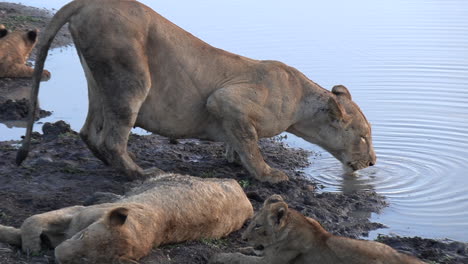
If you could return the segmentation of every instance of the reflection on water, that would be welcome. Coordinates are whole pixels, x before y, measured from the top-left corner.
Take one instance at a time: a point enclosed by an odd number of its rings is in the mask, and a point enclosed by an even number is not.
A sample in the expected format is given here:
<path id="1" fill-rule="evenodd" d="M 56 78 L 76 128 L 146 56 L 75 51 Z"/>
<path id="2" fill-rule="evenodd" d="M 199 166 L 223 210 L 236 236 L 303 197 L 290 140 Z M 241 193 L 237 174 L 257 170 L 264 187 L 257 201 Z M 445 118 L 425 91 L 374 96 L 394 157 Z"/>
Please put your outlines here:
<path id="1" fill-rule="evenodd" d="M 257 59 L 273 59 L 280 60 L 299 69 L 316 82 L 328 88 L 340 83 L 346 85 L 373 125 L 374 144 L 378 157 L 377 165 L 359 172 L 354 176 L 342 176 L 341 165 L 327 153 L 294 137 L 289 140 L 292 145 L 320 151 L 323 155 L 312 158 L 312 166 L 305 171 L 324 185 L 326 191 L 348 192 L 354 190 L 374 190 L 388 197 L 391 206 L 372 218 L 390 227 L 372 234 L 393 232 L 402 235 L 445 238 L 468 241 L 468 96 L 468 1 L 460 0 L 439 1 L 419 0 L 372 1 L 368 0 L 346 1 L 296 1 L 292 2 L 250 1 L 243 0 L 222 2 L 212 0 L 184 1 L 183 5 L 169 1 L 148 1 L 143 1 L 174 22 L 215 46 Z M 45 66 L 53 73 L 53 79 L 42 86 L 40 99 L 44 109 L 53 110 L 55 114 L 47 120 L 66 119 L 76 130 L 82 126 L 87 106 L 85 81 L 73 48 L 60 52 L 55 50 Z M 18 138 L 23 130 L 11 130 L 0 127 L 1 139 Z M 46 1 L 48 6 L 60 7 L 65 0 Z M 41 6 L 42 1 L 24 1 Z"/>

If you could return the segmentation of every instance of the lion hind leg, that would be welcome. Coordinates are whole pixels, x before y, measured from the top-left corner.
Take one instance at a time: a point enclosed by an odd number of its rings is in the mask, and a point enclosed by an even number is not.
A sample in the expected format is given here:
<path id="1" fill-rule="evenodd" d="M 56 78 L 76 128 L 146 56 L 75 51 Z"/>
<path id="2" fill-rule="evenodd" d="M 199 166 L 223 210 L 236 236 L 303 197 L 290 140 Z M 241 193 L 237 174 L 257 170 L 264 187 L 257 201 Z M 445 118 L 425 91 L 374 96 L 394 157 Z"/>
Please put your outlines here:
<path id="1" fill-rule="evenodd" d="M 144 170 L 135 163 L 127 149 L 128 138 L 137 118 L 139 110 L 147 95 L 151 86 L 151 81 L 148 67 L 143 63 L 146 59 L 142 53 L 144 49 L 135 48 L 119 53 L 119 62 L 109 63 L 110 59 L 106 59 L 100 55 L 84 54 L 81 58 L 87 76 L 90 96 L 90 102 L 88 115 L 86 123 L 81 132 L 88 146 L 96 156 L 124 174 L 131 180 L 154 175 L 163 172 L 157 168 Z M 87 58 L 99 58 L 98 62 L 94 60 L 92 64 L 86 64 Z"/>
<path id="2" fill-rule="evenodd" d="M 90 70 L 88 66 L 86 61 L 78 49 L 79 58 L 84 70 L 88 86 L 88 95 L 89 99 L 88 106 L 88 111 L 84 126 L 82 128 L 80 131 L 80 136 L 92 153 L 106 165 L 110 165 L 108 160 L 106 160 L 105 156 L 101 153 L 98 147 L 98 143 L 104 120 L 103 111 L 103 107 L 100 100 L 98 91 L 98 87 Z"/>
<path id="3" fill-rule="evenodd" d="M 13 227 L 6 226 L 0 225 L 0 242 L 1 242 L 17 246 L 21 246 L 21 230 Z"/>

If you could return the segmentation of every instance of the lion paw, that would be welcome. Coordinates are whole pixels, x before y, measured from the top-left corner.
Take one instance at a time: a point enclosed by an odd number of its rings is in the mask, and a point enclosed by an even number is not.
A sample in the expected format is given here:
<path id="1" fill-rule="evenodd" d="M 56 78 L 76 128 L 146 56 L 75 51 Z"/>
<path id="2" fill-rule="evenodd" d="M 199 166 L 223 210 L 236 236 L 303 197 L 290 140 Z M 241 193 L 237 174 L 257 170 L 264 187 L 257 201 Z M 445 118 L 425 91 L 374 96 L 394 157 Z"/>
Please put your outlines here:
<path id="1" fill-rule="evenodd" d="M 277 169 L 271 168 L 270 173 L 267 174 L 263 177 L 259 179 L 260 181 L 273 183 L 277 183 L 289 180 L 288 176 L 282 171 Z"/>
<path id="2" fill-rule="evenodd" d="M 41 81 L 46 81 L 50 80 L 51 76 L 51 73 L 47 70 L 43 70 Z"/>

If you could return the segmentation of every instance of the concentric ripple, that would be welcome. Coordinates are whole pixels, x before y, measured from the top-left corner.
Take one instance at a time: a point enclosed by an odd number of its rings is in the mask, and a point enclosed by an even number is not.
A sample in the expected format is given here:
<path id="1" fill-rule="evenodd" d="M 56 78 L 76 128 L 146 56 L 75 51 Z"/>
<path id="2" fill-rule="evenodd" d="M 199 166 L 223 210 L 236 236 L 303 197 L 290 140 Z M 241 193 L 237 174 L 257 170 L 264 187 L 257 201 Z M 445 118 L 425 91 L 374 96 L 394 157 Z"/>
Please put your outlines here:
<path id="1" fill-rule="evenodd" d="M 453 1 L 443 4 L 433 1 L 403 3 L 397 1 L 393 11 L 374 8 L 380 18 L 364 30 L 367 37 L 365 43 L 366 51 L 350 48 L 354 66 L 346 69 L 344 74 L 352 85 L 353 97 L 363 109 L 373 126 L 374 143 L 378 158 L 376 166 L 357 172 L 355 176 L 344 175 L 339 162 L 320 149 L 322 155 L 311 159 L 312 165 L 305 171 L 324 186 L 324 191 L 348 192 L 355 190 L 374 190 L 387 197 L 390 205 L 381 215 L 375 215 L 373 219 L 390 227 L 373 233 L 393 233 L 404 235 L 452 239 L 468 241 L 468 32 L 468 13 L 462 15 L 461 8 L 466 8 L 467 4 L 460 1 Z M 293 139 L 291 144 L 306 147 L 307 143 L 298 143 Z"/>

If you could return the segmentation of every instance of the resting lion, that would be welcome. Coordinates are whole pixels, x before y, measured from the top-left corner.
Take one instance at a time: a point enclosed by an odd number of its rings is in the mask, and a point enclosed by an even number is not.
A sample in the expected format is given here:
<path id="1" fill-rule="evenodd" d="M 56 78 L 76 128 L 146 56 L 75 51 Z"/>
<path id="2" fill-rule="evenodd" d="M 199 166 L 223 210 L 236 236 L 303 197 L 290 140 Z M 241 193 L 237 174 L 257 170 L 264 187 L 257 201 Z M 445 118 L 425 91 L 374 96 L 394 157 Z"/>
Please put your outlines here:
<path id="1" fill-rule="evenodd" d="M 86 75 L 89 94 L 89 108 L 86 122 L 79 134 L 94 154 L 104 162 L 125 173 L 130 178 L 139 178 L 158 170 L 144 171 L 133 161 L 127 150 L 127 143 L 130 130 L 136 126 L 172 139 L 183 138 L 196 138 L 225 142 L 228 161 L 239 160 L 252 176 L 261 181 L 278 182 L 289 179 L 285 173 L 266 164 L 257 145 L 258 138 L 270 137 L 288 131 L 310 142 L 320 145 L 343 163 L 346 169 L 353 171 L 371 166 L 377 161 L 372 143 L 371 126 L 344 86 L 336 86 L 329 92 L 310 80 L 296 69 L 276 61 L 259 61 L 240 56 L 211 46 L 175 25 L 141 3 L 131 0 L 77 0 L 70 3 L 57 12 L 43 34 L 36 64 L 36 76 L 41 72 L 51 43 L 58 30 L 67 22 Z M 30 122 L 25 139 L 17 157 L 17 164 L 21 163 L 27 155 L 33 123 Z M 36 77 L 33 89 L 37 95 L 39 83 Z"/>
<path id="2" fill-rule="evenodd" d="M 399 253 L 390 247 L 381 243 L 370 241 L 357 240 L 333 235 L 329 233 L 315 220 L 304 216 L 295 210 L 289 209 L 287 205 L 279 195 L 273 195 L 264 202 L 264 206 L 254 217 L 252 221 L 241 237 L 246 240 L 257 250 L 261 250 L 264 256 L 249 256 L 238 253 L 226 253 L 215 255 L 209 262 L 213 264 L 313 264 L 422 264 L 423 262 L 413 257 Z"/>
<path id="3" fill-rule="evenodd" d="M 25 64 L 32 50 L 36 43 L 37 39 L 38 30 L 16 31 L 11 33 L 6 29 L 4 25 L 0 25 L 0 78 L 9 77 L 11 78 L 16 77 L 20 78 L 23 77 L 32 77 L 34 69 Z M 43 81 L 50 79 L 50 73 L 46 70 L 44 70 L 40 79 L 45 80 Z"/>
<path id="4" fill-rule="evenodd" d="M 26 219 L 20 229 L 0 225 L 0 241 L 20 246 L 26 252 L 37 252 L 41 250 L 43 241 L 48 241 L 55 249 L 55 256 L 58 263 L 110 263 L 114 261 L 137 260 L 148 254 L 152 248 L 159 245 L 203 238 L 219 238 L 241 228 L 244 222 L 253 215 L 252 206 L 237 182 L 231 179 L 202 179 L 194 177 L 169 174 L 147 181 L 142 187 L 133 190 L 126 196 L 113 203 L 107 203 L 90 206 L 75 206 L 32 216 Z"/>

